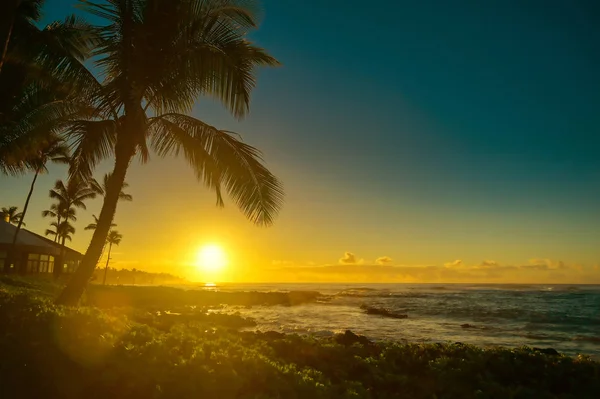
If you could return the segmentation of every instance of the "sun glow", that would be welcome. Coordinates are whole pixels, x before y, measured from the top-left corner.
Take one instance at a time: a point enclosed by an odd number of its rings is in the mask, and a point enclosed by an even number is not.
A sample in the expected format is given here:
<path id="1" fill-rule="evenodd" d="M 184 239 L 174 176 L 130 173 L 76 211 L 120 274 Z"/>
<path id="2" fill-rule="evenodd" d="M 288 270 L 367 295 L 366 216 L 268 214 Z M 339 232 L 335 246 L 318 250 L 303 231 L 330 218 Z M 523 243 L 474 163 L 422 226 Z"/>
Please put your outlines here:
<path id="1" fill-rule="evenodd" d="M 204 272 L 212 274 L 219 272 L 223 270 L 227 264 L 226 254 L 220 246 L 214 244 L 210 244 L 204 246 L 200 248 L 197 254 L 196 265 L 198 269 Z"/>

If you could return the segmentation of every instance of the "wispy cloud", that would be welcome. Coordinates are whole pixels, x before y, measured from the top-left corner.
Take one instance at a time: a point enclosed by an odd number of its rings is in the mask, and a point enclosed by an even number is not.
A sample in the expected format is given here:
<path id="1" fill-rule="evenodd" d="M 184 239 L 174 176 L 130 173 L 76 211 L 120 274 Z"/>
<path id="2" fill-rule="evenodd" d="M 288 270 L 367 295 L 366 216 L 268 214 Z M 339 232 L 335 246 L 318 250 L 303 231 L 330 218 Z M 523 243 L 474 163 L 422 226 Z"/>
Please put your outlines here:
<path id="1" fill-rule="evenodd" d="M 525 269 L 548 270 L 564 270 L 573 269 L 570 265 L 562 261 L 563 260 L 554 261 L 550 259 L 545 259 L 536 258 L 528 260 L 530 264 L 521 267 Z"/>
<path id="2" fill-rule="evenodd" d="M 494 268 L 500 266 L 499 263 L 493 260 L 485 260 L 480 264 L 477 266 L 480 268 Z"/>
<path id="3" fill-rule="evenodd" d="M 342 258 L 339 259 L 339 263 L 344 264 L 354 264 L 358 263 L 357 260 L 356 255 L 353 253 L 349 252 L 345 252 Z"/>
<path id="4" fill-rule="evenodd" d="M 377 264 L 382 265 L 390 264 L 393 260 L 391 257 L 387 256 L 383 256 L 378 258 L 377 257 L 376 262 Z"/>
<path id="5" fill-rule="evenodd" d="M 463 265 L 463 261 L 458 259 L 457 260 L 450 262 L 444 263 L 444 266 L 448 268 L 455 268 L 460 267 Z"/>

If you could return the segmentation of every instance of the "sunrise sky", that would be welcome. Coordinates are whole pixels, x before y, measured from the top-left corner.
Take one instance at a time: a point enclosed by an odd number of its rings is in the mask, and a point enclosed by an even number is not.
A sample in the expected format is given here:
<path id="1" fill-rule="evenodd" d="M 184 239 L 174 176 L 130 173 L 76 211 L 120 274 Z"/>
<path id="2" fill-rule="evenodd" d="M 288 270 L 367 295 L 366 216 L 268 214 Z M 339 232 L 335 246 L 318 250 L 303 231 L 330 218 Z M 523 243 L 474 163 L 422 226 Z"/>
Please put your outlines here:
<path id="1" fill-rule="evenodd" d="M 596 1 L 395 1 L 372 3 L 355 0 L 264 0 L 265 21 L 253 38 L 283 63 L 281 68 L 261 71 L 248 118 L 241 122 L 232 119 L 221 106 L 205 99 L 198 103 L 193 114 L 220 128 L 236 131 L 264 152 L 268 167 L 285 183 L 286 203 L 275 225 L 266 229 L 253 226 L 229 201 L 224 209 L 214 208 L 215 196 L 201 186 L 183 160 L 153 157 L 148 165 L 132 164 L 127 179 L 134 202 L 120 203 L 115 221 L 124 239 L 113 251 L 113 266 L 167 272 L 200 281 L 263 281 L 600 283 L 600 24 L 600 4 Z M 26 220 L 28 229 L 42 234 L 49 222 L 39 215 L 52 203 L 46 195 L 56 179 L 66 177 L 66 168 L 52 167 L 50 175 L 40 177 Z M 1 206 L 23 205 L 32 176 L 19 179 L 0 176 Z M 226 267 L 210 276 L 195 265 L 199 248 L 210 243 L 220 246 L 228 258 Z M 72 247 L 84 253 L 92 233 L 82 230 L 100 210 L 101 200 L 90 201 L 87 211 L 79 211 Z M 46 0 L 47 21 L 60 18 L 73 11 L 73 0 Z M 107 162 L 95 174 L 99 178 L 112 166 Z"/>

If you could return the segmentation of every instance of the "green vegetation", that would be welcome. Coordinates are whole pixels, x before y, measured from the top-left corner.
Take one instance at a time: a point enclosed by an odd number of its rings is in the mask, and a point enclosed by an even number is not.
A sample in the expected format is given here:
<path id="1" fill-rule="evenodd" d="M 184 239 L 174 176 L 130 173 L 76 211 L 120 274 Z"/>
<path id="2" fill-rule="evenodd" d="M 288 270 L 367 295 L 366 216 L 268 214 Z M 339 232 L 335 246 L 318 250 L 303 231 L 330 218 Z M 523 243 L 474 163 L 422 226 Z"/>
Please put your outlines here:
<path id="1" fill-rule="evenodd" d="M 50 300 L 59 288 L 53 282 L 3 278 L 0 284 L 0 397 L 89 398 L 439 398 L 600 398 L 600 364 L 582 356 L 576 358 L 550 354 L 524 347 L 517 349 L 484 349 L 462 344 L 423 344 L 373 343 L 349 332 L 325 339 L 286 335 L 274 332 L 260 333 L 238 331 L 239 327 L 250 326 L 253 322 L 236 315 L 207 315 L 200 301 L 195 308 L 186 305 L 194 301 L 208 300 L 210 291 L 194 297 L 168 288 L 90 286 L 86 302 L 93 303 L 108 292 L 122 292 L 132 298 L 127 308 L 63 307 L 52 304 Z M 159 312 L 148 310 L 167 298 L 174 298 Z M 182 306 L 182 314 L 165 313 L 171 306 Z M 239 298 L 222 296 L 222 303 Z M 264 293 L 265 298 L 276 294 Z"/>

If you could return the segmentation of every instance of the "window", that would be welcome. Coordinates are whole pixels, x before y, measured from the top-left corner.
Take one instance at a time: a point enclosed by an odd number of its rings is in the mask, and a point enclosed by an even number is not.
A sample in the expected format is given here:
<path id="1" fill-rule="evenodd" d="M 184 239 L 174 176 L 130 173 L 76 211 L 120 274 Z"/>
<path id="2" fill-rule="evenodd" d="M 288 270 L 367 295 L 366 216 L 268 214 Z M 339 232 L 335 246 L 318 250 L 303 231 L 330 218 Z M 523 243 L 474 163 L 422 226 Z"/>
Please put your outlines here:
<path id="1" fill-rule="evenodd" d="M 46 273 L 48 272 L 49 260 L 49 255 L 40 255 L 40 259 L 39 270 L 40 273 Z"/>
<path id="2" fill-rule="evenodd" d="M 27 268 L 27 272 L 32 273 L 37 273 L 39 272 L 40 262 L 40 254 L 28 254 Z"/>
<path id="3" fill-rule="evenodd" d="M 54 267 L 54 258 L 53 256 L 49 256 L 48 267 L 48 273 L 53 273 Z"/>

